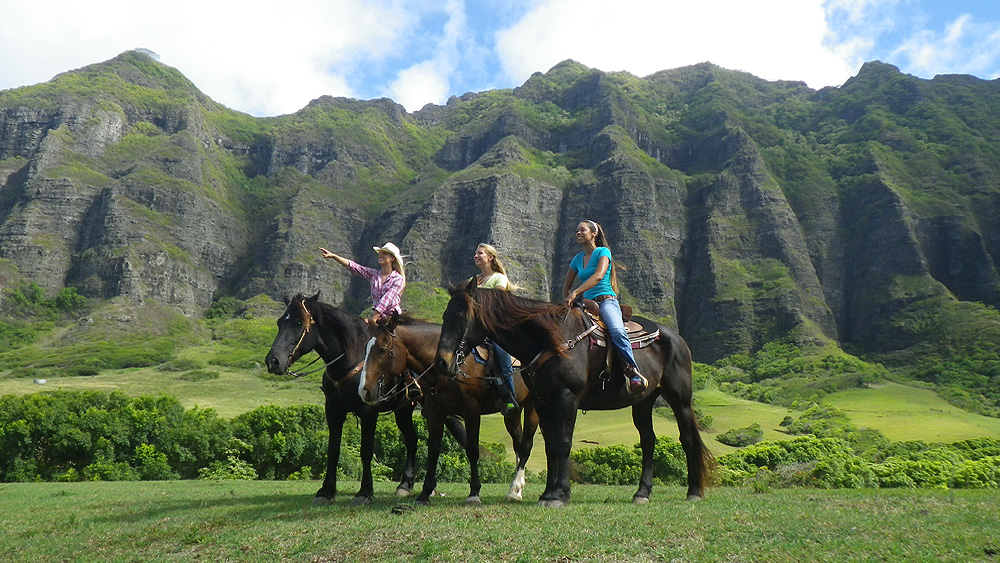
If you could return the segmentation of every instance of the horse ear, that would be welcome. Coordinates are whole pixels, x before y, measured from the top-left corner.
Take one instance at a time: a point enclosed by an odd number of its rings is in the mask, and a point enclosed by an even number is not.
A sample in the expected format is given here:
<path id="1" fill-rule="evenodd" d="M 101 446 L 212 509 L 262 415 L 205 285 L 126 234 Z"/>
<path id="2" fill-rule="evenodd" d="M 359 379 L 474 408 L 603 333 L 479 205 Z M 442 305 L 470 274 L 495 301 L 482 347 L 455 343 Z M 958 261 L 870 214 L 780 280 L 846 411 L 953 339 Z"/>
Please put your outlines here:
<path id="1" fill-rule="evenodd" d="M 390 316 L 387 323 L 387 327 L 390 332 L 394 332 L 399 322 L 399 313 L 394 310 Z"/>
<path id="2" fill-rule="evenodd" d="M 291 298 L 288 294 L 285 294 L 283 298 L 284 303 L 286 306 L 290 305 L 292 299 Z"/>
<path id="3" fill-rule="evenodd" d="M 477 288 L 477 285 L 475 277 L 470 277 L 466 283 L 464 289 L 469 296 L 473 296 Z"/>

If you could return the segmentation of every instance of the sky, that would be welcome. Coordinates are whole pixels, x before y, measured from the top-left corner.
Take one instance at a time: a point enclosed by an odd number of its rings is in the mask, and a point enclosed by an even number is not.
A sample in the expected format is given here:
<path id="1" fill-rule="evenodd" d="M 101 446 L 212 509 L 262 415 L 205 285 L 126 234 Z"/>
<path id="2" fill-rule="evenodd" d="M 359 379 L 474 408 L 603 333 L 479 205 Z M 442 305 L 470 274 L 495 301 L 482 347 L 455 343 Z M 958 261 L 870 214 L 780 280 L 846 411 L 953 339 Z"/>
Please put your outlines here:
<path id="1" fill-rule="evenodd" d="M 567 58 L 603 71 L 626 71 L 638 76 L 704 62 L 750 73 L 766 80 L 798 80 L 815 89 L 844 84 L 866 61 L 879 60 L 923 79 L 940 74 L 969 74 L 989 80 L 1000 77 L 1000 3 L 996 0 L 295 0 L 174 0 L 168 3 L 127 0 L 0 0 L 0 90 L 45 82 L 60 73 L 112 58 L 136 47 L 154 52 L 161 62 L 177 69 L 217 103 L 258 117 L 293 113 L 323 94 L 365 99 L 389 97 L 413 112 L 428 104 L 444 104 L 451 95 L 520 86 L 535 72 L 544 72 Z"/>

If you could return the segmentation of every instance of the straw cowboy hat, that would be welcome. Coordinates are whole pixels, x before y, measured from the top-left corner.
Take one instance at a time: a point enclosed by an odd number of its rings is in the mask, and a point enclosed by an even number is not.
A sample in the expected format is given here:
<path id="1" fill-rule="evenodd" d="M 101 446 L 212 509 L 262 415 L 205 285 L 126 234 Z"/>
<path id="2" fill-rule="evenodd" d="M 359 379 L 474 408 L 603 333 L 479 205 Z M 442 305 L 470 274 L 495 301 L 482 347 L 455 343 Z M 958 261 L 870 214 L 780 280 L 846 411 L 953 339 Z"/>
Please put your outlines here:
<path id="1" fill-rule="evenodd" d="M 397 246 L 391 242 L 386 242 L 383 246 L 379 247 L 377 246 L 373 246 L 373 249 L 376 253 L 387 252 L 394 256 L 398 265 L 403 266 L 403 260 L 399 250 Z"/>

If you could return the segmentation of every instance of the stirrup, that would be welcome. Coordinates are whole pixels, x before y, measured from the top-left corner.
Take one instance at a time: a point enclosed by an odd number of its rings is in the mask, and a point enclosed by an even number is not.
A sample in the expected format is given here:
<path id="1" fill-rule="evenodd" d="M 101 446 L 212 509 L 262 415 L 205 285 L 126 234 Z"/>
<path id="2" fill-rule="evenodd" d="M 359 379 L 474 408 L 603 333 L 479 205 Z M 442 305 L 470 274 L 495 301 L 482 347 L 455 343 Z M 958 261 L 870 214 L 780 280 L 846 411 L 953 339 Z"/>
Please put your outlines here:
<path id="1" fill-rule="evenodd" d="M 630 367 L 626 371 L 628 378 L 627 384 L 630 393 L 637 394 L 644 392 L 648 385 L 648 380 L 635 368 Z"/>

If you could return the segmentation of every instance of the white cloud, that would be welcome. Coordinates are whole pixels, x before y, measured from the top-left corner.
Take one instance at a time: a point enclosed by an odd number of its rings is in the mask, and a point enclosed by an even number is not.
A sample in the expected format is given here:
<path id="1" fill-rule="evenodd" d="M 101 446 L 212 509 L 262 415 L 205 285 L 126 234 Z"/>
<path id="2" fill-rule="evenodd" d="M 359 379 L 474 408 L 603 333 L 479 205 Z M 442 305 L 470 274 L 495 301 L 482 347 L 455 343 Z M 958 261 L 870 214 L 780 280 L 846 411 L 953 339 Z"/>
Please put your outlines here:
<path id="1" fill-rule="evenodd" d="M 409 12 L 391 0 L 290 0 L 278 3 L 267 0 L 222 1 L 182 0 L 165 3 L 134 2 L 130 0 L 102 0 L 98 2 L 64 2 L 53 0 L 5 0 L 0 12 L 0 89 L 46 81 L 58 73 L 111 58 L 129 49 L 145 47 L 159 54 L 163 62 L 179 69 L 210 97 L 228 106 L 259 115 L 272 115 L 297 111 L 310 100 L 323 94 L 352 95 L 345 76 L 356 65 L 390 54 L 395 38 L 407 29 Z"/>
<path id="2" fill-rule="evenodd" d="M 984 24 L 975 22 L 970 14 L 963 14 L 944 26 L 942 31 L 924 29 L 913 34 L 900 44 L 891 55 L 903 61 L 907 71 L 923 76 L 930 76 L 943 73 L 966 73 L 994 78 L 1000 75 L 1000 23 Z"/>
<path id="3" fill-rule="evenodd" d="M 435 43 L 432 58 L 415 63 L 400 71 L 389 89 L 389 95 L 409 111 L 415 111 L 430 103 L 444 103 L 450 94 L 450 78 L 455 72 L 463 57 L 459 49 L 464 37 L 469 34 L 464 6 L 462 0 L 447 0 L 442 8 L 447 17 L 440 36 L 425 38 Z"/>
<path id="4" fill-rule="evenodd" d="M 517 24 L 498 33 L 497 50 L 504 69 L 515 81 L 524 80 L 534 71 L 545 70 L 564 59 L 571 58 L 586 65 L 608 71 L 625 70 L 641 76 L 657 71 L 708 61 L 723 67 L 746 71 L 766 79 L 803 80 L 813 87 L 841 84 L 856 71 L 834 48 L 826 46 L 827 28 L 822 0 L 772 0 L 749 2 L 745 0 L 705 0 L 698 2 L 667 0 L 618 0 L 611 9 L 605 0 L 543 0 Z"/>

